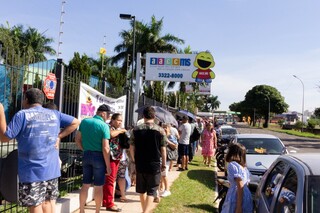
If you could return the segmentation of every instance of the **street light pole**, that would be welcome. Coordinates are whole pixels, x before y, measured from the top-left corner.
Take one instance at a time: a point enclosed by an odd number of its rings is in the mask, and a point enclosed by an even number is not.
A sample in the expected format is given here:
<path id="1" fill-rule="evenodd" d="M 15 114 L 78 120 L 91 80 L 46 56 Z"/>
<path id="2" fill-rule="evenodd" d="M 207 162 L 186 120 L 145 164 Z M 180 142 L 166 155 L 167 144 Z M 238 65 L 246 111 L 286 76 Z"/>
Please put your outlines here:
<path id="1" fill-rule="evenodd" d="M 120 14 L 120 18 L 126 20 L 132 20 L 133 22 L 133 39 L 132 58 L 131 62 L 132 68 L 130 84 L 130 93 L 127 93 L 127 95 L 130 94 L 127 98 L 127 103 L 130 99 L 130 101 L 128 105 L 129 109 L 127 110 L 128 114 L 125 116 L 129 116 L 129 121 L 126 125 L 128 126 L 128 124 L 132 125 L 132 117 L 134 112 L 133 111 L 133 107 L 131 99 L 131 95 L 133 92 L 133 82 L 134 74 L 135 56 L 135 38 L 136 40 L 135 25 L 136 25 L 135 16 L 134 16 L 130 14 Z"/>
<path id="2" fill-rule="evenodd" d="M 302 123 L 304 123 L 304 84 L 302 80 L 298 77 L 295 75 L 292 76 L 297 79 L 301 82 L 302 86 Z"/>

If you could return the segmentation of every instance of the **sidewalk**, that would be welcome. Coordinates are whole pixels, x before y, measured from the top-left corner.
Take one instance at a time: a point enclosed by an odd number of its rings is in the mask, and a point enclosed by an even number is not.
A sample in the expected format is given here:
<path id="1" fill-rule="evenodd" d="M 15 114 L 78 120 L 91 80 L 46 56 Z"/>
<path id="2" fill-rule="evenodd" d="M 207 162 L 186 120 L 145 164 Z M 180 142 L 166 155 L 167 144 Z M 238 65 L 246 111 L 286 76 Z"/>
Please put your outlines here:
<path id="1" fill-rule="evenodd" d="M 115 199 L 115 203 L 118 207 L 122 209 L 122 213 L 140 213 L 142 212 L 139 195 L 135 191 L 135 186 L 134 186 L 129 188 L 129 189 L 126 193 L 126 198 L 129 200 L 125 203 L 121 202 L 120 201 L 119 199 Z M 168 174 L 168 178 L 169 186 L 170 187 L 175 180 L 179 177 L 180 173 L 179 171 L 175 171 L 177 167 L 174 167 L 174 170 L 169 172 Z M 94 201 L 90 201 L 87 205 L 85 209 L 85 213 L 95 213 L 95 203 Z M 106 211 L 104 207 L 101 207 L 101 212 L 112 212 L 110 211 Z M 157 203 L 153 203 L 153 208 L 157 207 Z M 72 213 L 79 213 L 79 210 L 77 210 Z M 164 199 L 166 198 L 162 198 L 160 199 Z"/>

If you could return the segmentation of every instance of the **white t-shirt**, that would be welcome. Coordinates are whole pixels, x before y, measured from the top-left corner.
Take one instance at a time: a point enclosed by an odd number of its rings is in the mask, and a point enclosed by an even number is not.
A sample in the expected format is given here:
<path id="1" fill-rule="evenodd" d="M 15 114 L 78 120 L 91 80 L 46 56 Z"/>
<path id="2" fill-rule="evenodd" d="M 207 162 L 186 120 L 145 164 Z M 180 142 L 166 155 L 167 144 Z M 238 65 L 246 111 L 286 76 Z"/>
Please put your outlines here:
<path id="1" fill-rule="evenodd" d="M 190 142 L 191 129 L 191 125 L 189 123 L 185 123 L 183 124 L 179 127 L 180 135 L 179 144 L 183 144 L 188 145 Z"/>
<path id="2" fill-rule="evenodd" d="M 179 134 L 177 129 L 174 127 L 170 127 L 170 131 L 171 135 L 174 135 L 177 139 L 179 135 Z"/>

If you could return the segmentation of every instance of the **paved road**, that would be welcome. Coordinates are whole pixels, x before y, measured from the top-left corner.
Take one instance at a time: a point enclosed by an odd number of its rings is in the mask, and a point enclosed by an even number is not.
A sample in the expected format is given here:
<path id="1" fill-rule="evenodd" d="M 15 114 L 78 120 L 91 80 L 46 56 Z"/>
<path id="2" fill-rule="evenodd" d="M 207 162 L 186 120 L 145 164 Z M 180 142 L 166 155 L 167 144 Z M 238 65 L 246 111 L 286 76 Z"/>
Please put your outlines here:
<path id="1" fill-rule="evenodd" d="M 239 124 L 233 125 L 232 126 L 237 128 L 238 132 L 243 134 L 244 133 L 260 133 L 271 134 L 276 136 L 280 138 L 287 147 L 290 153 L 291 152 L 315 152 L 319 153 L 320 151 L 320 139 L 307 138 L 301 137 L 296 136 L 283 133 L 276 132 L 268 130 L 255 128 L 250 128 L 248 125 L 240 123 Z"/>

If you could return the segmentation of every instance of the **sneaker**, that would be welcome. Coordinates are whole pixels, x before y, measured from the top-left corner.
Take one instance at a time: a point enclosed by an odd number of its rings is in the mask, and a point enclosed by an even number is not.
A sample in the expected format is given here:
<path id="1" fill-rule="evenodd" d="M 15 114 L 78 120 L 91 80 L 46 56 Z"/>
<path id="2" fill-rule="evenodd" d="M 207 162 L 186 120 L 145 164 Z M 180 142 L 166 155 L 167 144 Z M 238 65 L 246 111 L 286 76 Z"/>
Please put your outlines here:
<path id="1" fill-rule="evenodd" d="M 171 195 L 171 192 L 166 190 L 161 194 L 161 197 L 166 197 Z"/>

